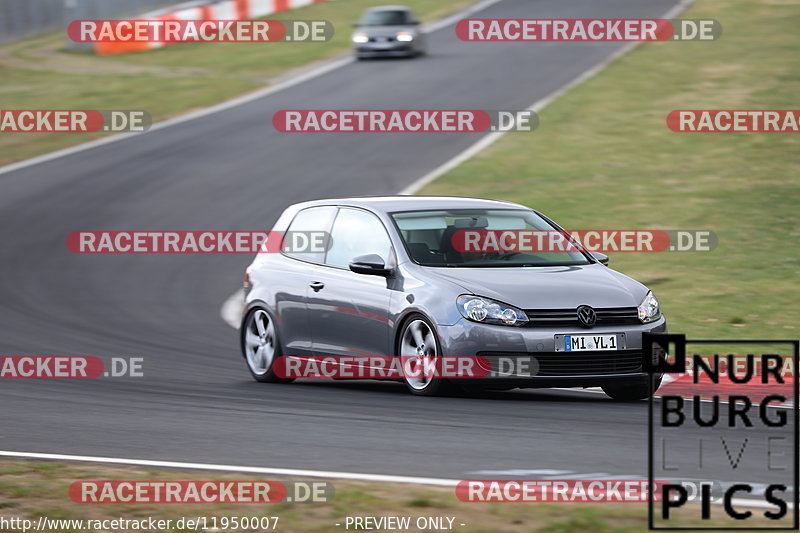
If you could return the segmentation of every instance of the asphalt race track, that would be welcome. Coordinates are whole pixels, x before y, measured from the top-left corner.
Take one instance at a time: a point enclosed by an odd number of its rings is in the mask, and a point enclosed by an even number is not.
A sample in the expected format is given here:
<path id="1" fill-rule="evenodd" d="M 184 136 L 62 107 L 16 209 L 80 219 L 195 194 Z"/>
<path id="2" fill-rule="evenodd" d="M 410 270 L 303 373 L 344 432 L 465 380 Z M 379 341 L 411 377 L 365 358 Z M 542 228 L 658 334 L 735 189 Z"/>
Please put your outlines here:
<path id="1" fill-rule="evenodd" d="M 81 380 L 4 380 L 0 385 L 0 450 L 455 478 L 476 477 L 475 471 L 550 470 L 625 477 L 646 475 L 646 403 L 615 404 L 601 394 L 565 391 L 519 391 L 450 398 L 412 398 L 400 383 L 336 382 L 263 385 L 251 380 L 239 352 L 237 332 L 220 320 L 220 304 L 241 285 L 243 270 L 252 258 L 244 255 L 74 255 L 65 248 L 66 235 L 76 230 L 266 230 L 287 204 L 329 196 L 395 193 L 477 141 L 475 134 L 280 134 L 271 127 L 271 114 L 278 109 L 321 108 L 524 109 L 614 53 L 624 43 L 465 43 L 456 39 L 451 25 L 430 35 L 430 55 L 419 60 L 354 62 L 296 86 L 226 111 L 0 175 L 0 260 L 3 270 L 0 294 L 0 354 L 46 354 L 144 357 L 145 378 Z M 505 0 L 474 16 L 556 18 L 659 17 L 676 3 L 671 0 Z"/>

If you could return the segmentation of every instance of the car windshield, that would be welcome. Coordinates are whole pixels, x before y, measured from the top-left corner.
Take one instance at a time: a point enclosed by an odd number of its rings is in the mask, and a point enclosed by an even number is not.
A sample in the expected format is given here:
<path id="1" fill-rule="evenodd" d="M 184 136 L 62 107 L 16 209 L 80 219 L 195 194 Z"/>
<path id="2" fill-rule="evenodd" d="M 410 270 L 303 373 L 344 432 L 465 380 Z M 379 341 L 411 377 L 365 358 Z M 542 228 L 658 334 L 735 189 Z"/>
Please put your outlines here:
<path id="1" fill-rule="evenodd" d="M 404 25 L 409 24 L 409 19 L 411 18 L 408 12 L 403 10 L 378 10 L 374 11 L 369 11 L 365 13 L 360 23 L 361 26 L 381 26 Z"/>
<path id="2" fill-rule="evenodd" d="M 395 212 L 391 214 L 413 261 L 422 266 L 479 268 L 488 267 L 559 266 L 590 264 L 589 260 L 568 237 L 532 210 L 504 210 L 458 209 Z"/>

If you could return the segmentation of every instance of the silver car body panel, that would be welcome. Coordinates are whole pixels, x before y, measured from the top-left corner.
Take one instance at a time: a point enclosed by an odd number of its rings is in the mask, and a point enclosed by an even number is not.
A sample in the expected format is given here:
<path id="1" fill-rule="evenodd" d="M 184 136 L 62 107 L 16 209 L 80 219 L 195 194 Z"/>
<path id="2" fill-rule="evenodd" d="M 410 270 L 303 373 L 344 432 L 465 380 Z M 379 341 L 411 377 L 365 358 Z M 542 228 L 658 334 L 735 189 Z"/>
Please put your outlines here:
<path id="1" fill-rule="evenodd" d="M 285 231 L 296 214 L 303 209 L 316 206 L 353 207 L 371 212 L 382 222 L 392 242 L 397 263 L 391 276 L 385 277 L 360 274 L 344 269 L 297 260 L 280 253 L 259 253 L 250 267 L 251 289 L 247 292 L 245 313 L 254 307 L 265 307 L 275 317 L 284 355 L 395 355 L 400 325 L 411 313 L 422 313 L 434 324 L 443 355 L 464 356 L 501 353 L 557 357 L 556 337 L 566 334 L 624 333 L 626 353 L 641 351 L 641 333 L 667 331 L 664 316 L 649 324 L 632 323 L 581 328 L 577 325 L 546 326 L 535 324 L 520 327 L 482 324 L 465 319 L 458 311 L 456 300 L 459 295 L 470 294 L 491 298 L 522 309 L 576 309 L 580 304 L 598 308 L 636 308 L 649 290 L 641 283 L 592 259 L 587 265 L 535 267 L 459 268 L 421 266 L 411 260 L 390 214 L 395 212 L 431 209 L 530 209 L 514 203 L 469 198 L 400 196 L 322 200 L 297 204 L 288 208 L 273 227 L 273 231 Z M 527 378 L 514 386 L 589 386 L 620 379 L 644 379 L 646 374 L 626 372 L 617 376 L 607 373 Z M 321 281 L 326 287 L 318 292 L 310 289 L 309 285 Z M 565 362 L 582 356 L 562 352 L 560 356 Z"/>

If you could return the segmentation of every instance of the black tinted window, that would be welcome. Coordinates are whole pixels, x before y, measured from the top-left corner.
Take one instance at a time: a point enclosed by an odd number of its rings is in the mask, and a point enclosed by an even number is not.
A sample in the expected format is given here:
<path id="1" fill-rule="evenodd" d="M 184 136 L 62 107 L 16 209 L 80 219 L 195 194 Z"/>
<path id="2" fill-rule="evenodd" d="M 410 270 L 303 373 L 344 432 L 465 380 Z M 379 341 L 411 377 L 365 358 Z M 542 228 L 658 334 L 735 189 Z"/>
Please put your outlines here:
<path id="1" fill-rule="evenodd" d="M 367 12 L 361 22 L 361 25 L 368 26 L 397 25 L 405 25 L 411 23 L 411 17 L 409 12 L 401 10 L 383 10 L 379 11 L 375 11 Z"/>
<path id="2" fill-rule="evenodd" d="M 392 214 L 412 260 L 423 266 L 439 266 L 467 268 L 572 265 L 590 264 L 586 257 L 549 223 L 531 210 L 494 210 L 472 209 L 468 210 L 434 210 L 401 212 Z M 504 234 L 512 238 L 529 238 L 528 245 L 504 250 L 494 239 Z M 543 244 L 537 246 L 535 238 L 538 234 Z"/>

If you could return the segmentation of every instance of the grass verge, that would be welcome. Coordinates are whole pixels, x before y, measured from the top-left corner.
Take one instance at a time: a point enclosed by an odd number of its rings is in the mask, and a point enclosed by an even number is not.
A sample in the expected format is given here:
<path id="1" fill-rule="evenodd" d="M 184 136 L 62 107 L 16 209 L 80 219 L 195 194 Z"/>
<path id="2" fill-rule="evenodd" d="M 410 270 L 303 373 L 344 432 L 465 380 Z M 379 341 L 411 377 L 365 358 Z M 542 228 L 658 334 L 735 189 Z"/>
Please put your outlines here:
<path id="1" fill-rule="evenodd" d="M 75 481 L 126 480 L 169 481 L 180 480 L 250 480 L 291 481 L 287 477 L 244 474 L 146 468 L 43 461 L 0 460 L 0 517 L 30 519 L 37 523 L 40 516 L 58 520 L 155 519 L 172 520 L 173 525 L 181 518 L 207 517 L 207 525 L 212 517 L 279 517 L 277 532 L 345 531 L 346 516 L 408 516 L 415 522 L 418 517 L 453 517 L 453 530 L 474 533 L 506 532 L 511 533 L 534 532 L 550 533 L 569 532 L 636 533 L 647 530 L 647 512 L 644 504 L 466 503 L 457 499 L 452 488 L 337 480 L 332 480 L 336 493 L 331 501 L 324 503 L 281 503 L 266 505 L 238 504 L 203 505 L 161 504 L 81 504 L 70 501 L 68 487 Z M 97 530 L 79 528 L 73 523 L 56 531 L 87 533 Z M 679 520 L 675 525 L 694 526 L 701 522 L 686 517 Z M 21 528 L 7 528 L 8 533 L 23 533 Z M 181 531 L 173 527 L 164 531 Z"/>

